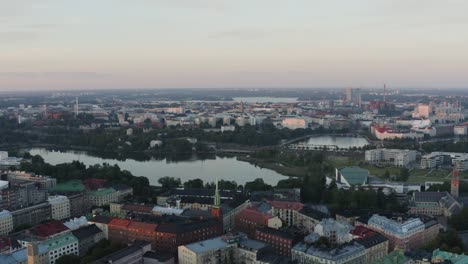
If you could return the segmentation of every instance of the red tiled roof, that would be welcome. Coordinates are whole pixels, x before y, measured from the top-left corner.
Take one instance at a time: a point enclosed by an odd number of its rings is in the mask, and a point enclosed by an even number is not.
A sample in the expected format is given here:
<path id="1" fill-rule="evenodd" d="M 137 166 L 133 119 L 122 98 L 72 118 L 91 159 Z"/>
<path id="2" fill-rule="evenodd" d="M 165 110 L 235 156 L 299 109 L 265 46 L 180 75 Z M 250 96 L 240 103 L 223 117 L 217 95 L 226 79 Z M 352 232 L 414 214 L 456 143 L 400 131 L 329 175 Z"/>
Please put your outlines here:
<path id="1" fill-rule="evenodd" d="M 365 238 L 372 236 L 376 234 L 376 232 L 370 229 L 363 226 L 356 226 L 354 230 L 350 232 L 352 233 L 351 234 L 360 238 L 360 239 Z"/>
<path id="2" fill-rule="evenodd" d="M 38 237 L 46 238 L 56 234 L 58 234 L 69 230 L 69 228 L 65 226 L 62 222 L 58 221 L 52 221 L 50 222 L 45 224 L 41 224 L 31 228 L 26 232 L 28 233 Z"/>
<path id="3" fill-rule="evenodd" d="M 128 227 L 131 222 L 131 221 L 127 219 L 113 218 L 109 223 L 108 225 L 110 226 L 127 227 Z"/>
<path id="4" fill-rule="evenodd" d="M 252 222 L 264 225 L 267 223 L 268 219 L 272 218 L 273 216 L 269 214 L 260 212 L 254 207 L 243 209 L 237 216 L 238 219 L 243 219 Z"/>
<path id="5" fill-rule="evenodd" d="M 268 202 L 272 207 L 280 209 L 287 209 L 291 210 L 298 211 L 302 210 L 304 206 L 302 203 L 296 202 L 278 201 L 270 201 Z"/>

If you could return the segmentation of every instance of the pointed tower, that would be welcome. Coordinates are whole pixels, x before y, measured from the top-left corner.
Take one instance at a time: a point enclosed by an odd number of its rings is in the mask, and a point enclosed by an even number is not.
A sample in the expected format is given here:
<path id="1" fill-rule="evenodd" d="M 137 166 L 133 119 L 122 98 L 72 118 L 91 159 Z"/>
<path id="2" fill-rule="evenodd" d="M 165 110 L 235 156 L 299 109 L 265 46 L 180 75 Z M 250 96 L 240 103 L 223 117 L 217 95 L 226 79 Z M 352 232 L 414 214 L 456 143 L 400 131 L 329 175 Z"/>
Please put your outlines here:
<path id="1" fill-rule="evenodd" d="M 214 199 L 214 203 L 211 211 L 211 215 L 216 218 L 221 219 L 222 219 L 221 214 L 220 202 L 220 198 L 218 186 L 218 180 L 216 180 Z"/>
<path id="2" fill-rule="evenodd" d="M 458 198 L 459 196 L 459 172 L 456 168 L 453 172 L 451 183 L 451 194 L 454 198 Z"/>

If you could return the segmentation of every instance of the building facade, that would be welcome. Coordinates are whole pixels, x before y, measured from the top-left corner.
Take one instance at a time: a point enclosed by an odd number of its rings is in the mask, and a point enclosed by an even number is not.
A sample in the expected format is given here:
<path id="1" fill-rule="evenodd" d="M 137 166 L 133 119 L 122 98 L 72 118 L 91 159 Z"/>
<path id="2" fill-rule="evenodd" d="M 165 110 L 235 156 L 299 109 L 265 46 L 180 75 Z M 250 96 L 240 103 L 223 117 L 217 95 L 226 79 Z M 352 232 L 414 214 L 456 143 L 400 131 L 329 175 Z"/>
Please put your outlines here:
<path id="1" fill-rule="evenodd" d="M 12 214 L 9 211 L 5 210 L 1 210 L 3 211 L 0 211 L 0 235 L 3 236 L 9 234 L 14 229 L 13 224 L 13 218 Z"/>
<path id="2" fill-rule="evenodd" d="M 68 198 L 65 196 L 58 195 L 54 196 L 50 196 L 48 199 L 49 204 L 50 202 L 52 214 L 52 219 L 58 220 L 62 220 L 70 218 L 71 214 L 70 213 L 70 202 Z"/>

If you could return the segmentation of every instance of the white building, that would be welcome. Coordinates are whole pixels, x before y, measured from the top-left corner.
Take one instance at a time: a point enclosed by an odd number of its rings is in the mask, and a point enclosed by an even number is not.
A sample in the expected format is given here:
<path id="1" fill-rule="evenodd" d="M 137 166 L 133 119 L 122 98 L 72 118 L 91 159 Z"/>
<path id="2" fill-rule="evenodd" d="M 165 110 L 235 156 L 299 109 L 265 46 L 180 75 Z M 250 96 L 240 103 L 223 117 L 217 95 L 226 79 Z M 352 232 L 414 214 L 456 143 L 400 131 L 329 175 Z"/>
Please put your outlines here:
<path id="1" fill-rule="evenodd" d="M 333 243 L 341 244 L 349 242 L 352 240 L 352 236 L 350 232 L 353 228 L 347 223 L 338 221 L 330 218 L 325 218 L 320 223 L 315 226 L 314 230 L 319 236 L 328 238 L 329 241 Z"/>
<path id="2" fill-rule="evenodd" d="M 49 260 L 50 264 L 55 264 L 56 260 L 62 256 L 71 254 L 79 256 L 79 250 L 78 239 L 70 233 L 59 235 L 54 237 L 47 240 L 43 243 L 49 247 Z"/>
<path id="3" fill-rule="evenodd" d="M 262 261 L 260 257 L 265 254 L 258 254 L 265 251 L 270 247 L 266 244 L 255 240 L 249 239 L 244 235 L 225 235 L 223 236 L 182 246 L 179 246 L 178 251 L 179 264 L 201 264 L 236 263 L 255 264 L 272 263 L 270 262 Z"/>
<path id="4" fill-rule="evenodd" d="M 10 212 L 6 210 L 2 210 L 1 212 L 0 210 L 0 235 L 3 236 L 9 234 L 13 229 L 13 218 Z"/>
<path id="5" fill-rule="evenodd" d="M 49 196 L 48 201 L 51 205 L 52 215 L 52 219 L 59 220 L 61 220 L 66 219 L 70 217 L 70 203 L 69 199 L 65 196 L 59 195 L 55 195 L 57 196 Z"/>
<path id="6" fill-rule="evenodd" d="M 389 149 L 384 148 L 368 150 L 365 153 L 365 159 L 370 163 L 374 164 L 381 163 L 398 167 L 408 167 L 412 163 L 416 162 L 417 151 L 413 150 Z"/>
<path id="7" fill-rule="evenodd" d="M 468 153 L 440 152 L 432 152 L 432 153 L 425 155 L 421 157 L 421 168 L 426 169 L 433 169 L 443 165 L 450 165 L 454 166 L 457 170 L 463 171 L 468 170 Z"/>
<path id="8" fill-rule="evenodd" d="M 459 136 L 466 136 L 468 133 L 468 125 L 464 124 L 465 125 L 460 125 L 454 126 L 454 135 Z"/>
<path id="9" fill-rule="evenodd" d="M 222 237 L 218 237 L 211 239 L 202 241 L 178 247 L 178 256 L 180 264 L 213 264 L 222 263 L 227 259 L 235 254 L 234 251 L 237 246 L 237 243 L 230 243 Z M 228 263 L 235 263 L 233 259 Z"/>
<path id="10" fill-rule="evenodd" d="M 225 126 L 221 126 L 221 132 L 231 131 L 235 131 L 235 126 L 231 125 L 223 125 Z"/>

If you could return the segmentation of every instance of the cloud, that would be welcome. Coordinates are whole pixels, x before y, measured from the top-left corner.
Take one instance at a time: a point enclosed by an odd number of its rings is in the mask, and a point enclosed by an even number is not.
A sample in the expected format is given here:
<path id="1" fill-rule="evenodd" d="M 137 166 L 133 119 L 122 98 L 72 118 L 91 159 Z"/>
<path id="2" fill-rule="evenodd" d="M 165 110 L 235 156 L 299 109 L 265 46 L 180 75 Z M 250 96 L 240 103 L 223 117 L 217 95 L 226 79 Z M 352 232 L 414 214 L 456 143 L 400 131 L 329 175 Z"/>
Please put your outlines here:
<path id="1" fill-rule="evenodd" d="M 266 32 L 262 30 L 256 29 L 236 29 L 232 30 L 228 30 L 216 32 L 210 35 L 209 34 L 209 38 L 213 38 L 217 39 L 224 38 L 248 39 L 253 39 L 265 37 L 266 33 Z"/>
<path id="2" fill-rule="evenodd" d="M 112 76 L 111 74 L 94 72 L 0 72 L 0 78 L 69 78 L 92 79 L 98 79 L 107 77 Z"/>

